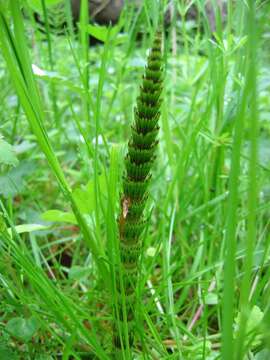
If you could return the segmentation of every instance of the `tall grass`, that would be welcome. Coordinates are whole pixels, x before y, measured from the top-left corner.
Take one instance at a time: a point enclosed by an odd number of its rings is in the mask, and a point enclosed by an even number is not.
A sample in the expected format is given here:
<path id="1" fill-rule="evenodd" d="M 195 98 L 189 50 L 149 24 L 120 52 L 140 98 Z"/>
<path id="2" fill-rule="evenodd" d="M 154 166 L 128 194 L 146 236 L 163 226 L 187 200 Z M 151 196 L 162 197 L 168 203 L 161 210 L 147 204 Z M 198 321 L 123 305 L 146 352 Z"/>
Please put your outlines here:
<path id="1" fill-rule="evenodd" d="M 43 34 L 37 30 L 37 24 L 22 16 L 20 2 L 12 0 L 7 4 L 1 4 L 0 17 L 1 134 L 13 145 L 20 162 L 16 168 L 1 162 L 0 289 L 0 351 L 27 359 L 33 359 L 45 356 L 80 359 L 94 357 L 107 360 L 114 356 L 115 323 L 120 336 L 119 358 L 130 359 L 268 359 L 270 342 L 269 325 L 269 160 L 267 156 L 269 144 L 269 46 L 267 42 L 270 30 L 267 20 L 268 3 L 260 1 L 227 1 L 228 17 L 224 23 L 219 8 L 215 6 L 215 30 L 213 34 L 203 2 L 199 0 L 193 2 L 200 15 L 194 22 L 187 19 L 190 3 L 175 1 L 171 26 L 167 29 L 164 47 L 166 78 L 161 115 L 160 143 L 146 210 L 152 217 L 143 234 L 143 250 L 139 262 L 140 273 L 136 290 L 137 303 L 134 325 L 136 335 L 132 344 L 129 337 L 128 305 L 123 282 L 120 296 L 124 314 L 120 314 L 118 278 L 121 267 L 117 224 L 123 169 L 122 161 L 133 118 L 133 110 L 159 10 L 167 4 L 146 0 L 139 9 L 124 10 L 118 26 L 105 28 L 88 27 L 88 1 L 83 0 L 77 34 L 73 34 L 68 0 L 63 8 L 63 18 L 67 18 L 68 28 L 61 37 L 56 37 L 48 23 L 50 7 L 45 0 L 41 2 L 41 10 L 46 20 Z M 89 48 L 89 33 L 96 33 L 104 39 L 104 44 Z M 22 320 L 31 334 L 30 340 L 19 331 Z M 39 68 L 41 73 L 33 72 L 32 64 Z M 12 100 L 15 94 L 18 100 L 14 108 Z M 27 14 L 31 14 L 31 5 L 28 1 Z"/>

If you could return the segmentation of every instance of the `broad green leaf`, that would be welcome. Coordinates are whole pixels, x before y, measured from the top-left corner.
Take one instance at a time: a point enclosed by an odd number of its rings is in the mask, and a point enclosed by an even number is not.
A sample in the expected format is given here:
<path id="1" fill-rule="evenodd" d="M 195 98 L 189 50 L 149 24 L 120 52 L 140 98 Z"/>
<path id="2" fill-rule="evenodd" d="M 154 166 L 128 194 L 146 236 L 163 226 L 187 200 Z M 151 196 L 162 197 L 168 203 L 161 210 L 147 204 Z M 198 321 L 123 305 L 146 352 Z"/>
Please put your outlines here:
<path id="1" fill-rule="evenodd" d="M 81 279 L 86 277 L 89 273 L 89 269 L 85 267 L 79 266 L 73 266 L 69 271 L 69 278 L 75 280 L 81 280 Z"/>
<path id="2" fill-rule="evenodd" d="M 18 160 L 15 154 L 15 152 L 12 146 L 4 140 L 3 139 L 1 135 L 0 136 L 0 164 L 10 165 L 15 166 L 18 164 Z"/>
<path id="3" fill-rule="evenodd" d="M 24 224 L 16 226 L 15 225 L 15 229 L 18 234 L 23 233 L 36 231 L 48 229 L 49 227 L 49 226 L 38 224 Z M 11 229 L 8 229 L 8 231 L 11 235 L 12 232 Z"/>
<path id="4" fill-rule="evenodd" d="M 270 350 L 268 349 L 263 349 L 263 350 L 256 354 L 254 358 L 254 360 L 269 360 L 270 358 Z"/>
<path id="5" fill-rule="evenodd" d="M 104 26 L 98 26 L 89 24 L 87 28 L 89 34 L 95 38 L 103 42 L 105 42 L 108 34 L 108 29 Z"/>
<path id="6" fill-rule="evenodd" d="M 154 257 L 156 253 L 156 248 L 154 247 L 148 247 L 146 251 L 147 256 L 152 257 Z"/>
<path id="7" fill-rule="evenodd" d="M 88 23 L 87 30 L 89 34 L 90 35 L 100 41 L 104 42 L 108 39 L 108 35 L 110 31 L 110 37 L 113 38 L 119 33 L 119 26 L 116 26 L 109 28 L 105 26 L 101 26 L 89 24 Z M 120 39 L 116 39 L 120 42 L 126 40 L 126 36 L 124 36 L 120 34 Z"/>
<path id="8" fill-rule="evenodd" d="M 29 140 L 25 140 L 18 144 L 13 146 L 14 150 L 15 150 L 17 155 L 20 154 L 26 153 L 27 152 L 35 147 L 36 147 L 36 143 L 28 141 Z"/>
<path id="9" fill-rule="evenodd" d="M 95 203 L 94 196 L 94 189 L 95 188 L 91 187 L 87 189 L 78 188 L 74 190 L 73 194 L 76 202 L 80 210 L 83 214 L 89 214 L 93 212 L 94 210 Z"/>
<path id="10" fill-rule="evenodd" d="M 39 324 L 36 318 L 32 317 L 27 319 L 18 317 L 10 320 L 9 321 L 6 326 L 6 330 L 13 336 L 18 339 L 22 340 L 26 342 L 30 341 L 39 328 Z"/>
<path id="11" fill-rule="evenodd" d="M 87 184 L 85 187 L 76 188 L 73 192 L 74 197 L 78 207 L 83 214 L 90 214 L 94 211 L 95 207 L 94 179 L 91 179 Z M 102 198 L 107 197 L 107 188 L 105 174 L 101 174 L 98 178 L 98 182 L 100 190 L 101 196 Z"/>
<path id="12" fill-rule="evenodd" d="M 45 212 L 41 215 L 42 220 L 53 222 L 62 222 L 74 224 L 78 224 L 77 223 L 75 216 L 72 213 L 60 211 L 61 210 L 52 209 L 54 210 L 49 210 Z"/>
<path id="13" fill-rule="evenodd" d="M 205 298 L 205 303 L 208 305 L 214 305 L 218 304 L 218 297 L 216 293 L 208 293 Z"/>
<path id="14" fill-rule="evenodd" d="M 2 194 L 6 197 L 9 197 L 14 196 L 23 191 L 24 187 L 24 183 L 28 176 L 32 174 L 36 170 L 36 166 L 34 161 L 22 161 L 16 168 L 12 168 L 11 170 L 4 174 L 0 176 L 0 194 Z"/>

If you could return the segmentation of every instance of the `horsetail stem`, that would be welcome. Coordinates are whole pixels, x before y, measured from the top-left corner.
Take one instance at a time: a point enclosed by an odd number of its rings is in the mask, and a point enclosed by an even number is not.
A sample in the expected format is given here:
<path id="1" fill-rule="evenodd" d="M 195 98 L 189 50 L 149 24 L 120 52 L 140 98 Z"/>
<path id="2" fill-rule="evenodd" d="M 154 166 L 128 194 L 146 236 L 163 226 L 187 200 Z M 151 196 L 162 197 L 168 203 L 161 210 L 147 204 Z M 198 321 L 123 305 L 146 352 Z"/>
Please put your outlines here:
<path id="1" fill-rule="evenodd" d="M 163 73 L 162 69 L 163 61 L 161 48 L 162 44 L 162 34 L 158 31 L 155 37 L 152 48 L 148 57 L 147 63 L 134 113 L 134 122 L 132 126 L 132 133 L 128 145 L 128 150 L 125 160 L 125 174 L 123 182 L 123 194 L 121 200 L 121 212 L 118 221 L 120 244 L 120 254 L 123 271 L 123 282 L 126 299 L 126 313 L 127 321 L 131 324 L 134 318 L 133 310 L 134 308 L 134 298 L 138 275 L 138 261 L 141 253 L 142 245 L 141 235 L 145 227 L 145 222 L 144 210 L 148 196 L 147 190 L 151 179 L 151 170 L 155 157 L 155 152 L 158 144 L 157 135 L 159 130 L 158 121 L 160 116 L 160 112 L 162 85 L 162 77 Z M 119 348 L 120 346 L 119 341 L 117 341 Z"/>

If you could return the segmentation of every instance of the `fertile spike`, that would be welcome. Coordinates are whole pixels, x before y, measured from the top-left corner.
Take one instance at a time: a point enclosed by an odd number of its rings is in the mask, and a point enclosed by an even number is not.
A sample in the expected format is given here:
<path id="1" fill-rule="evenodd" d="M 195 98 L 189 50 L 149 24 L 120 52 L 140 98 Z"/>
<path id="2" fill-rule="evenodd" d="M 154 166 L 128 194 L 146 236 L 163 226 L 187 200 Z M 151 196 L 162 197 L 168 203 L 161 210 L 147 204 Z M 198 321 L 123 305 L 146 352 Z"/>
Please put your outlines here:
<path id="1" fill-rule="evenodd" d="M 123 193 L 121 201 L 121 211 L 118 222 L 119 226 L 120 248 L 120 256 L 123 268 L 123 282 L 126 295 L 126 313 L 129 324 L 130 338 L 131 342 L 133 332 L 132 327 L 134 304 L 134 296 L 137 283 L 138 269 L 138 262 L 141 252 L 141 236 L 145 227 L 144 210 L 148 196 L 147 189 L 151 179 L 151 170 L 155 157 L 156 148 L 158 143 L 157 136 L 159 130 L 158 123 L 160 112 L 162 85 L 162 78 L 163 74 L 162 67 L 163 62 L 161 49 L 162 35 L 158 32 L 155 38 L 152 49 L 149 54 L 147 63 L 135 109 L 135 116 L 131 138 L 128 144 L 128 152 L 125 159 L 125 174 L 123 184 Z M 115 347 L 120 347 L 119 337 L 115 337 Z"/>

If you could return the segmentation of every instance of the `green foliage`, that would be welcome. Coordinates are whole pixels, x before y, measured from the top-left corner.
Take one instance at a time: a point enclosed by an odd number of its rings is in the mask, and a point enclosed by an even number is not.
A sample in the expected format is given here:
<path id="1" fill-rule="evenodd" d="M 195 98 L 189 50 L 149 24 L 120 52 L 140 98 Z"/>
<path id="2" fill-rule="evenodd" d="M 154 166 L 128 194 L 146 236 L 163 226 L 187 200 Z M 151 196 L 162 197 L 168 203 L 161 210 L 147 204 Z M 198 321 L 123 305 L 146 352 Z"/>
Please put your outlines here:
<path id="1" fill-rule="evenodd" d="M 52 210 L 48 210 L 41 215 L 42 220 L 52 222 L 64 222 L 73 224 L 77 224 L 76 217 L 75 219 L 74 214 L 68 212 L 64 212 L 59 210 L 54 209 Z"/>
<path id="2" fill-rule="evenodd" d="M 36 231 L 44 230 L 48 228 L 48 226 L 39 224 L 23 224 L 21 225 L 17 225 L 15 228 L 15 230 L 17 233 L 18 234 L 24 233 L 28 233 Z M 12 232 L 12 229 L 8 229 L 11 236 Z"/>
<path id="3" fill-rule="evenodd" d="M 112 359 L 114 354 L 124 360 L 137 359 L 268 360 L 270 339 L 269 283 L 270 271 L 269 200 L 270 138 L 269 1 L 227 1 L 228 17 L 223 19 L 217 6 L 210 23 L 205 1 L 173 1 L 171 27 L 167 29 L 164 44 L 164 67 L 166 71 L 159 120 L 155 126 L 155 111 L 144 104 L 153 101 L 158 105 L 159 94 L 153 81 L 145 77 L 155 78 L 155 62 L 140 80 L 157 19 L 167 2 L 145 0 L 139 9 L 126 8 L 121 19 L 122 29 L 88 27 L 88 0 L 84 0 L 78 34 L 61 30 L 61 37 L 53 27 L 66 23 L 72 30 L 72 18 L 66 18 L 68 7 L 49 6 L 47 0 L 39 1 L 39 12 L 43 26 L 35 22 L 26 1 L 0 1 L 0 66 L 1 132 L 4 142 L 0 177 L 0 359 L 46 360 L 51 359 Z M 38 320 L 38 329 L 30 339 L 20 334 L 32 317 Z M 89 34 L 99 36 L 104 44 L 89 48 Z M 129 218 L 119 237 L 119 221 L 122 213 Z M 6 330 L 13 318 L 18 323 L 14 335 Z M 132 129 L 130 124 L 137 97 L 137 102 Z M 132 204 L 123 201 L 125 195 L 133 199 Z M 199 14 L 190 21 L 190 10 Z M 130 135 L 125 158 L 124 145 Z M 207 1 L 215 7 L 217 2 Z"/>
<path id="4" fill-rule="evenodd" d="M 115 37 L 115 42 L 118 44 L 124 41 L 125 37 L 119 33 L 121 28 L 121 24 L 120 23 L 116 25 L 109 27 L 89 24 L 87 27 L 87 31 L 90 35 L 98 40 L 104 42 L 104 44 L 109 36 Z"/>
<path id="5" fill-rule="evenodd" d="M 5 13 L 0 5 L 0 39 L 2 46 L 3 54 L 10 72 L 13 82 L 23 107 L 32 130 L 36 137 L 37 141 L 45 155 L 47 160 L 50 165 L 57 180 L 60 188 L 65 198 L 68 198 L 75 216 L 84 234 L 84 238 L 91 250 L 95 257 L 101 272 L 106 273 L 107 271 L 106 267 L 98 261 L 98 257 L 102 255 L 102 251 L 95 243 L 89 228 L 78 207 L 72 193 L 69 185 L 63 171 L 50 142 L 48 134 L 45 127 L 45 115 L 44 108 L 34 76 L 32 71 L 30 58 L 28 53 L 25 35 L 23 31 L 24 27 L 19 4 L 11 0 L 10 7 L 14 25 L 14 31 L 12 32 L 6 19 Z"/>
<path id="6" fill-rule="evenodd" d="M 18 360 L 18 358 L 17 354 L 14 353 L 9 347 L 5 345 L 0 343 L 0 358 L 3 360 Z"/>
<path id="7" fill-rule="evenodd" d="M 32 317 L 28 318 L 14 318 L 10 320 L 9 321 L 6 326 L 6 330 L 14 337 L 20 340 L 27 342 L 29 342 L 33 336 L 34 336 L 37 331 L 39 327 L 39 324 L 36 318 Z"/>
<path id="8" fill-rule="evenodd" d="M 0 134 L 0 164 L 10 165 L 14 166 L 18 165 L 18 160 L 15 154 L 13 147 L 4 140 L 3 139 L 3 138 Z"/>
<path id="9" fill-rule="evenodd" d="M 39 0 L 26 0 L 29 5 L 30 6 L 36 11 L 42 11 L 42 2 Z M 52 7 L 59 4 L 59 3 L 63 3 L 63 0 L 44 0 L 46 7 Z"/>
<path id="10" fill-rule="evenodd" d="M 263 317 L 263 313 L 257 305 L 253 306 L 249 315 L 249 316 L 246 327 L 246 331 L 245 346 L 249 346 L 253 349 L 261 345 L 261 344 L 263 340 L 263 335 L 260 328 L 262 324 Z M 239 336 L 239 331 L 241 319 L 241 315 L 239 312 L 235 320 L 235 337 Z"/>
<path id="11" fill-rule="evenodd" d="M 27 161 L 27 160 L 22 162 L 17 166 L 0 175 L 0 193 L 6 197 L 14 196 L 22 192 L 25 187 L 25 180 L 33 174 L 35 170 L 35 162 L 33 161 Z"/>
<path id="12" fill-rule="evenodd" d="M 94 181 L 92 178 L 85 186 L 77 187 L 73 191 L 73 196 L 78 208 L 82 214 L 88 217 L 92 216 L 95 210 L 95 200 Z M 77 220 L 73 213 L 61 211 L 62 210 L 51 209 L 53 210 L 48 210 L 41 215 L 41 218 L 46 221 L 55 222 L 65 222 L 73 224 L 78 224 Z M 98 185 L 104 190 L 100 200 L 104 206 L 107 198 L 107 192 L 105 175 L 101 174 L 98 178 Z"/>

